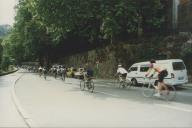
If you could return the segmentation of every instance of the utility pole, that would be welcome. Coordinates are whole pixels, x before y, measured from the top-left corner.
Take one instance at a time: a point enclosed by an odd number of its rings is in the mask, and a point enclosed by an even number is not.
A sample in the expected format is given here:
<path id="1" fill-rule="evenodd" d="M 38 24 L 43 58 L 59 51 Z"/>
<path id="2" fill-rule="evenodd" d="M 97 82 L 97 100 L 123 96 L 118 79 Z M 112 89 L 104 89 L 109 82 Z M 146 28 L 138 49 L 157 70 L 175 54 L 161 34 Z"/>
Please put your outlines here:
<path id="1" fill-rule="evenodd" d="M 180 2 L 179 0 L 173 0 L 172 3 L 172 28 L 175 33 L 177 29 L 178 19 L 178 6 Z"/>

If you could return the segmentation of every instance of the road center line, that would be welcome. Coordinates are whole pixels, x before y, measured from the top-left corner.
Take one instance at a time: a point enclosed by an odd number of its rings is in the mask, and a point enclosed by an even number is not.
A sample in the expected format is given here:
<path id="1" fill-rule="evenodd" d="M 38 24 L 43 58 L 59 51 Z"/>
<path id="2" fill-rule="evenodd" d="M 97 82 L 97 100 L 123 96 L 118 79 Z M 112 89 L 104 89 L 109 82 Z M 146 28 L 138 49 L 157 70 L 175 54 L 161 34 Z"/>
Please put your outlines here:
<path id="1" fill-rule="evenodd" d="M 179 107 L 172 106 L 168 105 L 156 104 L 155 105 L 166 108 L 173 109 L 181 111 L 190 112 L 192 112 L 192 109 L 187 109 Z"/>

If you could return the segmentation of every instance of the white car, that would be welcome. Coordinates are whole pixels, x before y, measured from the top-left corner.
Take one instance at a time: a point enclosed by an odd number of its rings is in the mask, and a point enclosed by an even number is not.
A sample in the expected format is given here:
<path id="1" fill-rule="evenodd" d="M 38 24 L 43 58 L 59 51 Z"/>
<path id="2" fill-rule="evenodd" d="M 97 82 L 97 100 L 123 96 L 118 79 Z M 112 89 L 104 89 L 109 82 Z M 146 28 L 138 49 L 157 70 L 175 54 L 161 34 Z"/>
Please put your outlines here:
<path id="1" fill-rule="evenodd" d="M 187 70 L 185 65 L 183 61 L 184 60 L 178 59 L 170 59 L 166 60 L 158 60 L 157 59 L 156 64 L 160 65 L 165 68 L 167 69 L 168 73 L 167 78 L 166 76 L 164 80 L 165 84 L 172 85 L 180 85 L 184 84 L 188 82 Z M 134 85 L 140 84 L 144 84 L 150 82 L 145 80 L 145 75 L 147 72 L 148 71 L 150 62 L 149 61 L 147 62 L 142 62 L 133 64 L 128 70 L 127 79 L 133 82 Z M 158 79 L 157 78 L 153 78 L 154 82 Z"/>

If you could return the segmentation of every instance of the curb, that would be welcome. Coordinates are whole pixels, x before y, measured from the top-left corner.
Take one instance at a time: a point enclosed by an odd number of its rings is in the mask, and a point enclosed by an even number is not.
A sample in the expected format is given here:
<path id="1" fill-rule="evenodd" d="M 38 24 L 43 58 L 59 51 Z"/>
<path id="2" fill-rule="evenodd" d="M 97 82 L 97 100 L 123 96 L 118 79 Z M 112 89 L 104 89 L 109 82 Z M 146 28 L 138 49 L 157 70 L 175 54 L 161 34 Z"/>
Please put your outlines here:
<path id="1" fill-rule="evenodd" d="M 19 79 L 20 81 L 21 77 L 25 74 L 22 75 L 18 78 L 17 79 L 14 83 L 11 88 L 11 92 L 13 101 L 20 116 L 21 116 L 25 123 L 28 128 L 37 127 L 37 126 L 27 113 L 22 107 L 16 95 L 15 88 L 15 86 Z"/>
<path id="2" fill-rule="evenodd" d="M 0 76 L 2 76 L 10 74 L 15 72 L 19 70 L 20 69 L 18 69 L 8 72 L 4 73 L 0 73 Z"/>

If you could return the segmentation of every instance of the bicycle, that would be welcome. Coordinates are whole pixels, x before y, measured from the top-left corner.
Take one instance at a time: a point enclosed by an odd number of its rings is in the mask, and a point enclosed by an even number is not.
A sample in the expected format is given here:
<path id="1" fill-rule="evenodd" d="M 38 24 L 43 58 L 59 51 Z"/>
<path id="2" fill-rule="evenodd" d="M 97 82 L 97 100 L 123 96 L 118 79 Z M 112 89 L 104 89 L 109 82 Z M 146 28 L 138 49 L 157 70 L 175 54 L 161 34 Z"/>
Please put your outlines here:
<path id="1" fill-rule="evenodd" d="M 44 73 L 44 79 L 46 80 L 47 75 L 48 74 Z"/>
<path id="2" fill-rule="evenodd" d="M 65 76 L 67 76 L 63 73 L 62 72 L 61 78 L 64 82 L 65 80 Z"/>
<path id="3" fill-rule="evenodd" d="M 117 83 L 119 86 L 119 88 L 129 88 L 133 85 L 132 82 L 133 81 L 130 81 L 125 78 L 123 78 L 120 74 L 117 79 L 116 77 L 114 84 L 116 85 Z"/>
<path id="4" fill-rule="evenodd" d="M 145 84 L 143 84 L 142 91 L 143 96 L 149 98 L 154 96 L 154 94 L 158 93 L 157 86 L 158 81 L 155 81 L 150 78 L 148 78 L 148 82 L 149 81 L 147 85 Z M 167 101 L 174 100 L 174 99 L 176 96 L 176 90 L 174 86 L 172 85 L 165 85 L 167 86 L 169 90 L 168 91 L 164 89 L 160 91 L 160 95 L 161 94 L 159 98 L 161 98 L 167 100 Z"/>
<path id="5" fill-rule="evenodd" d="M 45 69 L 43 72 L 43 76 L 46 81 L 47 75 L 47 71 Z"/>
<path id="6" fill-rule="evenodd" d="M 93 93 L 93 91 L 95 87 L 94 88 L 94 83 L 92 79 L 93 78 L 88 78 L 90 79 L 84 80 L 84 79 L 80 81 L 80 88 L 82 91 L 86 89 L 84 88 L 87 88 L 87 90 Z"/>

